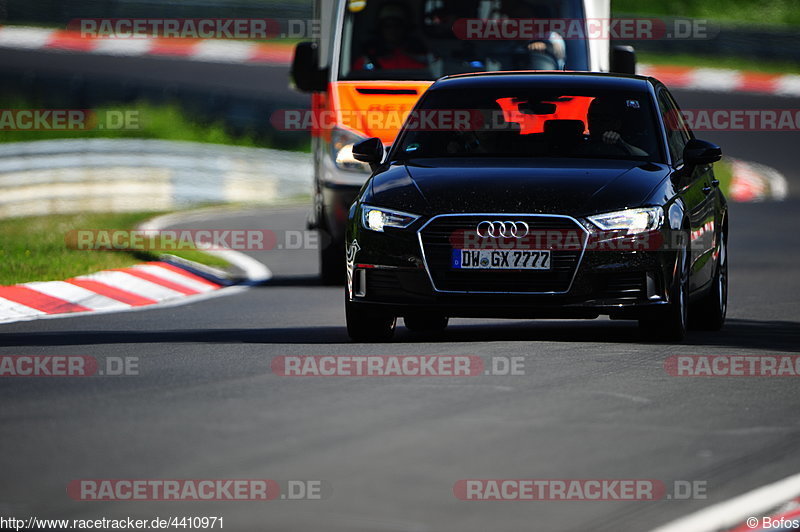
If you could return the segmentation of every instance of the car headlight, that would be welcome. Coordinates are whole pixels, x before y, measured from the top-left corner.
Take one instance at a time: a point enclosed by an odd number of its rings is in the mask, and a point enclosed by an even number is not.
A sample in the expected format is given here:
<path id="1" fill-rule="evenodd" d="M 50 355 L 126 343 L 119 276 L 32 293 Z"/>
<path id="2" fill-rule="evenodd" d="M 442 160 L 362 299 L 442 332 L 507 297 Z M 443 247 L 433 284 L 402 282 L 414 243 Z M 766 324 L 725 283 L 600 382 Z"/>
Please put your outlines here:
<path id="1" fill-rule="evenodd" d="M 362 205 L 362 226 L 367 229 L 378 232 L 383 232 L 385 227 L 404 229 L 411 225 L 415 221 L 420 217 L 417 215 L 411 214 L 399 211 L 383 208 L 374 207 L 366 205 Z"/>
<path id="2" fill-rule="evenodd" d="M 588 217 L 588 220 L 603 231 L 626 231 L 625 235 L 631 235 L 660 229 L 664 220 L 664 212 L 662 207 L 648 207 L 627 210 L 609 213 Z"/>
<path id="3" fill-rule="evenodd" d="M 332 157 L 337 168 L 347 171 L 371 174 L 371 169 L 368 164 L 358 161 L 353 156 L 353 146 L 358 143 L 366 139 L 366 137 L 341 129 L 336 128 L 332 131 L 331 140 Z"/>

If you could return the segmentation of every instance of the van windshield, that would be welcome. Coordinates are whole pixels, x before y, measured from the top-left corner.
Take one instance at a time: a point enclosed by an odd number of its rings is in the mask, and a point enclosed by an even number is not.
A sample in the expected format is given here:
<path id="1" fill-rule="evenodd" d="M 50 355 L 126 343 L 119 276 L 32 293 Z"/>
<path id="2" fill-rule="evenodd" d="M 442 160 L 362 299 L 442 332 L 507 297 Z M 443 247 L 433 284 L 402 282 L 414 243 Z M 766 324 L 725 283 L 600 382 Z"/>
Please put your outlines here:
<path id="1" fill-rule="evenodd" d="M 345 9 L 339 70 L 339 80 L 435 80 L 443 76 L 461 73 L 508 70 L 589 70 L 587 41 L 582 38 L 581 29 L 584 14 L 582 0 L 348 0 Z"/>

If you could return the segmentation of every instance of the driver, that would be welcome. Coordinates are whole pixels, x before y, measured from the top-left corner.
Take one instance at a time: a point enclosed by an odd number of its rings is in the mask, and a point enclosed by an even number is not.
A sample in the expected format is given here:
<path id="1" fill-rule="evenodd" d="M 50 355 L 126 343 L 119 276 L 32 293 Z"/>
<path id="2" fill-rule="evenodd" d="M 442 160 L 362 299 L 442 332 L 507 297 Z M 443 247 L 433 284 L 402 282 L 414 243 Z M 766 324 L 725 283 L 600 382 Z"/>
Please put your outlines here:
<path id="1" fill-rule="evenodd" d="M 588 110 L 588 126 L 590 134 L 589 142 L 582 146 L 588 155 L 609 155 L 622 154 L 636 156 L 648 156 L 648 152 L 630 143 L 629 133 L 623 129 L 623 116 L 627 110 L 624 100 L 599 97 L 592 101 Z"/>
<path id="2" fill-rule="evenodd" d="M 566 63 L 566 42 L 559 32 L 545 30 L 533 36 L 533 39 L 521 46 L 519 42 L 511 42 L 507 51 L 510 61 L 511 68 L 515 70 L 564 70 Z M 501 0 L 498 9 L 493 12 L 492 18 L 498 20 L 537 21 L 544 23 L 552 22 L 552 8 L 535 2 L 533 3 L 522 0 Z"/>
<path id="3" fill-rule="evenodd" d="M 367 43 L 362 54 L 353 64 L 353 70 L 411 70 L 428 68 L 425 45 L 412 37 L 410 22 L 412 15 L 404 4 L 391 2 L 381 5 L 378 17 L 379 37 Z"/>

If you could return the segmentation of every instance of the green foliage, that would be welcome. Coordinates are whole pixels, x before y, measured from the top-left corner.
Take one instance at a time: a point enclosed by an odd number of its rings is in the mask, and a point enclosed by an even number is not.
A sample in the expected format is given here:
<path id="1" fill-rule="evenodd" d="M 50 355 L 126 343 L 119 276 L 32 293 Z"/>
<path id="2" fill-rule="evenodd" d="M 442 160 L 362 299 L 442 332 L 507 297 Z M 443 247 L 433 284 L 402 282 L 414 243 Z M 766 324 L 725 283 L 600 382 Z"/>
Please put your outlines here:
<path id="1" fill-rule="evenodd" d="M 727 22 L 754 25 L 800 26 L 800 7 L 796 0 L 634 0 L 612 0 L 612 8 L 614 13 L 688 17 L 705 18 Z"/>

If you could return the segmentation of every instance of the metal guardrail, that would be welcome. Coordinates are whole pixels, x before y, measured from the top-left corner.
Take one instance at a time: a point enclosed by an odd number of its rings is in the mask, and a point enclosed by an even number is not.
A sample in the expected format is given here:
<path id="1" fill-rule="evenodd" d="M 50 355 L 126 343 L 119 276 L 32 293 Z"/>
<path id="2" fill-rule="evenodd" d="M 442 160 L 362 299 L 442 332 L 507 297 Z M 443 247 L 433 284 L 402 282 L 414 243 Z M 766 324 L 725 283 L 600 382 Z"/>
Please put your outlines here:
<path id="1" fill-rule="evenodd" d="M 0 218 L 91 211 L 165 210 L 207 203 L 266 203 L 311 194 L 312 164 L 311 155 L 277 150 L 152 140 L 104 139 L 84 140 L 61 140 L 0 144 Z"/>
<path id="2" fill-rule="evenodd" d="M 221 17 L 285 19 L 296 18 L 310 18 L 312 11 L 312 0 L 182 0 L 178 2 L 167 2 L 162 0 L 50 0 L 6 0 L 0 3 L 0 7 L 5 7 L 5 13 L 0 13 L 0 23 L 4 20 L 15 23 L 35 23 L 62 26 L 74 18 L 109 18 L 126 17 L 171 18 L 183 17 L 192 18 L 214 18 Z"/>

